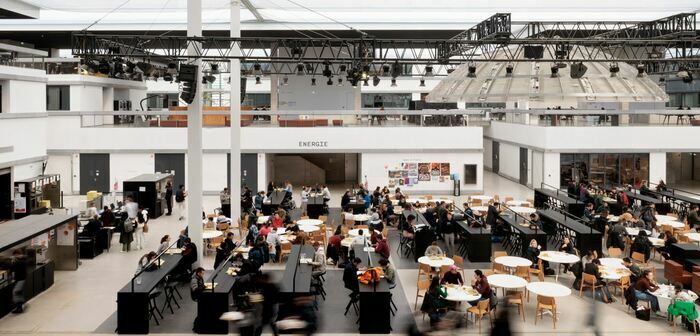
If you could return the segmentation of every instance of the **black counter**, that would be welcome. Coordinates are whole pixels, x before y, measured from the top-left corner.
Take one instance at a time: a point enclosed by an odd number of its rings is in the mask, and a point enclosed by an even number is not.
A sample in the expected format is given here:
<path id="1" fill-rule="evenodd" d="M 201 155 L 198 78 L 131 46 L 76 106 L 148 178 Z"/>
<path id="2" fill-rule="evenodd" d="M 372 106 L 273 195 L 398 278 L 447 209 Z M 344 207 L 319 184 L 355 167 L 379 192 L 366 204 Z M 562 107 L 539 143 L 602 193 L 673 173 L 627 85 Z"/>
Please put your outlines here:
<path id="1" fill-rule="evenodd" d="M 233 302 L 231 293 L 237 280 L 237 277 L 226 274 L 227 270 L 232 266 L 231 260 L 222 265 L 204 281 L 209 284 L 213 281 L 216 285 L 213 289 L 204 291 L 200 293 L 197 301 L 197 322 L 195 332 L 202 334 L 228 334 L 230 322 L 221 320 L 220 316 L 230 310 L 230 306 Z"/>
<path id="2" fill-rule="evenodd" d="M 461 230 L 465 233 L 461 236 L 466 239 L 467 253 L 467 258 L 472 262 L 490 262 L 492 251 L 491 233 L 489 229 L 469 227 L 468 223 L 465 221 L 458 221 L 457 223 L 460 230 Z"/>
<path id="3" fill-rule="evenodd" d="M 685 261 L 695 259 L 700 259 L 700 248 L 697 244 L 691 243 L 676 243 L 671 245 L 670 252 L 670 258 L 684 266 L 685 270 L 691 272 L 692 270 L 692 265 Z"/>
<path id="4" fill-rule="evenodd" d="M 550 209 L 536 211 L 539 215 L 546 227 L 554 227 L 565 230 L 580 253 L 584 254 L 591 250 L 597 251 L 598 255 L 602 255 L 602 233 L 583 223 L 573 218 L 568 217 L 561 213 Z M 548 234 L 555 234 L 555 232 L 548 232 Z"/>
<path id="5" fill-rule="evenodd" d="M 585 207 L 584 203 L 569 196 L 565 191 L 542 188 L 536 188 L 534 198 L 535 203 L 534 206 L 539 209 L 547 207 L 544 205 L 548 203 L 558 205 L 571 214 L 579 217 L 583 216 L 583 211 Z"/>
<path id="6" fill-rule="evenodd" d="M 162 266 L 155 270 L 148 272 L 144 272 L 139 276 L 141 280 L 141 284 L 137 284 L 136 281 L 129 281 L 117 294 L 117 332 L 120 334 L 149 334 L 149 313 L 148 309 L 149 295 L 165 277 L 177 267 L 183 257 L 179 254 L 165 254 L 160 258 L 163 262 Z"/>
<path id="7" fill-rule="evenodd" d="M 359 300 L 360 309 L 359 328 L 360 333 L 378 334 L 391 332 L 391 293 L 388 282 L 382 278 L 378 283 L 370 284 L 359 284 L 360 295 Z M 369 267 L 375 267 L 379 266 L 378 262 L 382 257 L 377 253 L 363 250 L 365 247 L 361 245 L 353 245 L 354 255 L 362 260 L 362 265 Z"/>
<path id="8" fill-rule="evenodd" d="M 671 208 L 670 204 L 663 201 L 657 198 L 645 195 L 642 195 L 636 192 L 625 190 L 626 195 L 632 200 L 635 200 L 642 204 L 651 203 L 655 205 L 655 208 L 658 214 L 665 215 L 671 212 Z"/>
<path id="9" fill-rule="evenodd" d="M 547 235 L 545 231 L 541 230 L 533 230 L 528 226 L 524 226 L 520 225 L 514 215 L 510 213 L 501 212 L 498 217 L 510 226 L 510 230 L 520 236 L 521 244 L 521 250 L 515 252 L 519 253 L 519 256 L 524 256 L 527 249 L 531 240 L 535 239 L 541 247 L 543 251 L 547 249 Z"/>
<path id="10" fill-rule="evenodd" d="M 284 198 L 286 195 L 286 190 L 275 190 L 268 196 L 268 200 L 262 204 L 262 211 L 264 215 L 268 216 L 278 209 L 284 200 Z"/>
<path id="11" fill-rule="evenodd" d="M 318 219 L 322 215 L 326 215 L 326 206 L 322 195 L 315 196 L 309 196 L 307 204 L 307 215 L 312 219 Z"/>

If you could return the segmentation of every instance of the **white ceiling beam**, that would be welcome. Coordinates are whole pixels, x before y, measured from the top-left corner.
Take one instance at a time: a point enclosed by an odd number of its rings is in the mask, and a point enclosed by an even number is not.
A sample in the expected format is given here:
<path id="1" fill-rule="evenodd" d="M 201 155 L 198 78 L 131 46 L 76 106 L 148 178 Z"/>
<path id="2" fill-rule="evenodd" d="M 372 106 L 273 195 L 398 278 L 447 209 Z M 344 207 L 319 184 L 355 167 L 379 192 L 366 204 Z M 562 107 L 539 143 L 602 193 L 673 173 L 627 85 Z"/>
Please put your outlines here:
<path id="1" fill-rule="evenodd" d="M 39 7 L 33 5 L 23 1 L 19 0 L 3 0 L 0 9 L 11 12 L 24 17 L 34 19 L 38 19 L 40 11 Z"/>
<path id="2" fill-rule="evenodd" d="M 5 43 L 0 43 L 0 50 L 12 52 L 15 52 L 21 55 L 31 55 L 43 57 L 48 57 L 48 52 L 40 50 L 24 47 L 9 44 Z"/>
<path id="3" fill-rule="evenodd" d="M 257 9 L 250 1 L 251 0 L 240 0 L 240 1 L 250 13 L 252 13 L 258 22 L 264 22 L 265 20 L 264 18 Z"/>

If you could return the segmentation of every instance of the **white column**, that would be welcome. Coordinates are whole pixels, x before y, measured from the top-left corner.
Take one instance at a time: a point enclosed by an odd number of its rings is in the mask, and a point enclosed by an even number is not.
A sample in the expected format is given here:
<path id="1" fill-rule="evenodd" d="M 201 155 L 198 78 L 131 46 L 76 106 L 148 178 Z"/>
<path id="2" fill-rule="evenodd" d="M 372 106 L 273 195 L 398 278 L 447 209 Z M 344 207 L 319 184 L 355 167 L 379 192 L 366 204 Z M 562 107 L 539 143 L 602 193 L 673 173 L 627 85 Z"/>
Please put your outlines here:
<path id="1" fill-rule="evenodd" d="M 659 180 L 667 181 L 667 157 L 666 152 L 650 152 L 649 155 L 649 182 L 654 183 L 659 183 Z"/>
<path id="2" fill-rule="evenodd" d="M 241 170 L 241 159 L 240 112 L 241 99 L 240 76 L 240 59 L 232 58 L 230 63 L 231 79 L 230 104 L 231 120 L 230 147 L 231 163 L 230 167 L 231 203 L 231 219 L 236 220 L 241 217 L 241 178 L 240 174 Z M 231 0 L 230 25 L 230 36 L 234 38 L 241 36 L 240 29 L 240 2 L 237 0 Z M 242 54 L 240 50 L 237 46 L 233 51 L 232 56 L 238 56 Z"/>
<path id="3" fill-rule="evenodd" d="M 203 257 L 203 242 L 202 233 L 203 227 L 201 217 L 203 205 L 203 180 L 202 163 L 203 159 L 202 130 L 202 97 L 201 70 L 202 63 L 200 58 L 193 63 L 199 67 L 194 81 L 197 86 L 195 98 L 188 107 L 187 148 L 187 184 L 186 189 L 188 193 L 187 202 L 187 214 L 185 219 L 189 227 L 188 234 L 197 247 L 198 254 L 197 259 L 199 264 Z M 187 37 L 202 36 L 202 0 L 187 0 Z M 188 55 L 194 55 L 196 50 L 193 44 L 188 49 Z"/>
<path id="4" fill-rule="evenodd" d="M 559 187 L 560 181 L 560 153 L 545 152 L 543 155 L 543 182 L 547 184 L 555 187 Z M 538 188 L 541 186 L 533 186 L 533 188 Z"/>

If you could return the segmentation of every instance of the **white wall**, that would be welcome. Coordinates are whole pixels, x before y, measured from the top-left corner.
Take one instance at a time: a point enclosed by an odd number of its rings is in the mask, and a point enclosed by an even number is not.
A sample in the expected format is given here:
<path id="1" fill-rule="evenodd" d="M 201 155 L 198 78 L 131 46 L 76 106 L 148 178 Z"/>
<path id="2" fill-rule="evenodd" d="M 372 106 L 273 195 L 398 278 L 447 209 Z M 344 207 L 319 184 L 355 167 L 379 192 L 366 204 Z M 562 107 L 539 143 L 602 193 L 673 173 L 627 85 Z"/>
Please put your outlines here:
<path id="1" fill-rule="evenodd" d="M 132 154 L 112 153 L 110 156 L 110 189 L 113 189 L 115 181 L 117 184 L 117 190 L 115 191 L 121 192 L 124 181 L 142 174 L 149 174 L 154 172 L 155 163 L 154 160 L 154 155 L 145 153 L 141 154 Z"/>
<path id="2" fill-rule="evenodd" d="M 485 139 L 483 140 L 484 160 L 484 167 L 487 169 L 492 169 L 493 153 L 493 141 L 490 139 Z"/>
<path id="3" fill-rule="evenodd" d="M 531 184 L 533 188 L 538 188 L 541 186 L 541 182 L 543 182 L 544 170 L 544 153 L 540 151 L 529 151 L 532 153 L 531 166 L 532 167 Z"/>
<path id="4" fill-rule="evenodd" d="M 402 162 L 425 162 L 450 163 L 450 174 L 458 174 L 462 178 L 465 164 L 477 164 L 477 183 L 474 185 L 461 185 L 462 191 L 479 191 L 483 190 L 483 155 L 479 150 L 474 152 L 452 153 L 453 152 L 433 153 L 365 153 L 361 154 L 361 178 L 363 183 L 367 182 L 370 188 L 373 189 L 377 186 L 383 186 L 388 185 L 389 178 L 388 174 L 389 170 L 400 170 Z M 395 185 L 408 193 L 429 193 L 444 194 L 451 193 L 453 189 L 453 182 L 448 179 L 446 182 L 421 182 L 410 187 L 406 185 L 401 186 Z"/>
<path id="5" fill-rule="evenodd" d="M 203 191 L 219 191 L 223 189 L 223 187 L 227 185 L 227 154 L 223 153 L 205 153 L 203 156 L 203 170 L 204 174 L 203 179 Z"/>
<path id="6" fill-rule="evenodd" d="M 520 147 L 505 143 L 500 143 L 499 148 L 499 174 L 504 175 L 513 179 L 519 182 L 520 168 Z"/>
<path id="7" fill-rule="evenodd" d="M 61 178 L 61 190 L 66 194 L 72 194 L 73 190 L 72 185 L 73 174 L 72 169 L 72 155 L 50 155 L 47 161 L 46 174 L 59 174 Z"/>
<path id="8" fill-rule="evenodd" d="M 14 181 L 31 178 L 42 174 L 42 169 L 43 161 L 39 161 L 25 164 L 17 165 L 13 167 L 13 171 L 12 173 Z"/>
<path id="9" fill-rule="evenodd" d="M 11 80 L 7 81 L 8 85 L 3 85 L 3 95 L 7 89 L 8 90 L 9 96 L 9 110 L 6 111 L 3 107 L 3 112 L 15 113 L 30 112 L 46 112 L 46 83 L 42 82 Z M 6 99 L 5 95 L 2 100 Z"/>
<path id="10" fill-rule="evenodd" d="M 39 118 L 16 118 L 4 119 L 0 118 L 0 147 L 13 146 L 13 151 L 0 153 L 0 168 L 9 165 L 10 162 L 46 156 L 47 139 L 46 135 L 47 131 L 46 127 L 47 121 L 45 117 Z"/>
<path id="11" fill-rule="evenodd" d="M 101 111 L 104 105 L 103 98 L 103 91 L 101 86 L 82 85 L 75 84 L 70 86 L 70 111 Z"/>
<path id="12" fill-rule="evenodd" d="M 334 85 L 326 85 L 327 78 L 323 77 L 317 77 L 317 86 L 311 86 L 311 77 L 307 76 L 289 76 L 288 85 L 278 85 L 278 105 L 280 110 L 317 110 L 321 109 L 334 110 L 353 110 L 355 107 L 355 98 L 354 90 L 350 84 L 344 81 L 342 86 L 337 86 L 337 79 L 334 77 Z"/>
<path id="13" fill-rule="evenodd" d="M 666 152 L 651 152 L 649 155 L 649 181 L 653 183 L 657 183 L 661 180 L 667 181 L 667 176 Z"/>
<path id="14" fill-rule="evenodd" d="M 544 162 L 543 167 L 544 175 L 543 182 L 554 187 L 558 187 L 560 182 L 560 153 L 546 152 L 544 154 Z"/>

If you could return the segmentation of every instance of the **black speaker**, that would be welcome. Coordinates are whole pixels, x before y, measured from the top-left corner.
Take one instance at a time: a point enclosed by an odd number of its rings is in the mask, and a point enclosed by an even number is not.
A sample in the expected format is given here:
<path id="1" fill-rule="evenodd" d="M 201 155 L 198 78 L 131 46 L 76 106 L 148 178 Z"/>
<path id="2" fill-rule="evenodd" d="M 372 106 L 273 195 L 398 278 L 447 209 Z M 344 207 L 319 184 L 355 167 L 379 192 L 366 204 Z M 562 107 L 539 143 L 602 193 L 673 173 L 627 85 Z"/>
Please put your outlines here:
<path id="1" fill-rule="evenodd" d="M 570 72 L 571 78 L 576 79 L 583 77 L 587 70 L 587 66 L 586 66 L 582 63 L 575 63 L 570 66 Z"/>
<path id="2" fill-rule="evenodd" d="M 524 46 L 524 57 L 528 59 L 541 59 L 543 58 L 544 48 L 543 46 Z"/>

